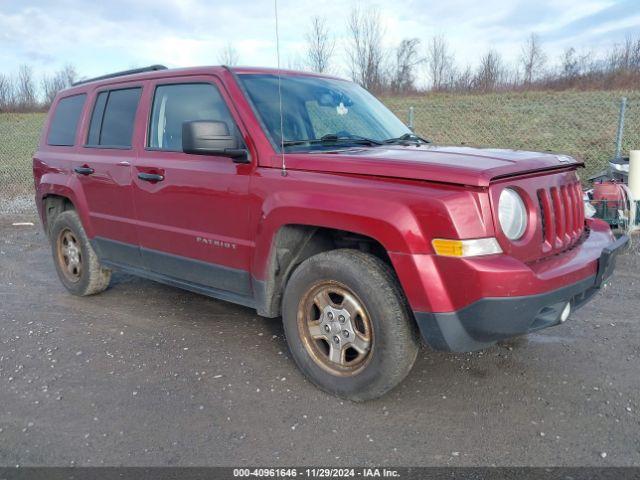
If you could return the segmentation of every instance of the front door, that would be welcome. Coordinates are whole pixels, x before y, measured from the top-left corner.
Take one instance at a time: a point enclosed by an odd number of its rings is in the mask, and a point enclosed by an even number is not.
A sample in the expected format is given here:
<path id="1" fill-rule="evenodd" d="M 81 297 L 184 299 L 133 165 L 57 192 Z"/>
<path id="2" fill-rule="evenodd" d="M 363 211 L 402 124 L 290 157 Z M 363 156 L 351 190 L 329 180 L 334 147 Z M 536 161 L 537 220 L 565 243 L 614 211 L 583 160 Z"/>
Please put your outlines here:
<path id="1" fill-rule="evenodd" d="M 236 120 L 230 111 L 222 89 L 214 77 L 207 76 L 184 79 L 159 80 L 153 84 L 145 103 L 149 116 L 145 147 L 141 149 L 134 166 L 134 203 L 137 214 L 138 233 L 142 258 L 146 268 L 178 284 L 189 287 L 197 286 L 221 296 L 230 292 L 238 302 L 251 297 L 249 262 L 253 244 L 250 240 L 248 224 L 248 187 L 252 164 L 235 164 L 229 157 L 188 154 L 182 153 L 182 126 L 185 121 L 200 120 L 226 121 L 230 132 L 240 135 Z"/>

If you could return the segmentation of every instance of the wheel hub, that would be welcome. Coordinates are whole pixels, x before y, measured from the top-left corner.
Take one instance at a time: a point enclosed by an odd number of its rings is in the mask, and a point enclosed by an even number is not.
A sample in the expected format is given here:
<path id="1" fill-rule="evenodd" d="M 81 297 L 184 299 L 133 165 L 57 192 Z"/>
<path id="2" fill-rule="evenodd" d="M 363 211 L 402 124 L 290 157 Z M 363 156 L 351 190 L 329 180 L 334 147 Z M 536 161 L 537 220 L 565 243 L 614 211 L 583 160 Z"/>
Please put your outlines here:
<path id="1" fill-rule="evenodd" d="M 59 264 L 64 275 L 70 282 L 77 282 L 80 278 L 82 270 L 82 256 L 81 249 L 74 233 L 70 229 L 65 229 L 59 233 L 57 242 L 58 260 Z"/>
<path id="2" fill-rule="evenodd" d="M 353 373 L 370 357 L 372 335 L 371 324 L 363 306 L 354 294 L 342 286 L 337 286 L 332 283 L 312 288 L 308 293 L 305 299 L 300 304 L 307 303 L 301 313 L 305 312 L 302 332 L 308 339 L 305 346 L 316 362 L 333 373 L 343 375 Z"/>
<path id="3" fill-rule="evenodd" d="M 325 334 L 325 339 L 329 342 L 333 344 L 338 348 L 344 348 L 356 337 L 350 314 L 347 310 L 341 309 L 336 309 L 331 306 L 326 306 L 320 320 L 321 329 Z"/>

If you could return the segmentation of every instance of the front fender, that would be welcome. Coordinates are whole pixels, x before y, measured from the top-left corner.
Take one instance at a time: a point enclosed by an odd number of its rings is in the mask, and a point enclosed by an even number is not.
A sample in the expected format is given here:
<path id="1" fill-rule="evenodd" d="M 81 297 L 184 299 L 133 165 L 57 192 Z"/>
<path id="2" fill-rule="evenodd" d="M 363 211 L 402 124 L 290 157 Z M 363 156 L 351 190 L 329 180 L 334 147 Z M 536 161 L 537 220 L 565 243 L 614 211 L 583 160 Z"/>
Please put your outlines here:
<path id="1" fill-rule="evenodd" d="M 253 259 L 253 276 L 261 280 L 265 278 L 268 261 L 277 232 L 286 225 L 301 225 L 341 230 L 366 236 L 375 239 L 389 252 L 401 252 L 424 251 L 426 247 L 415 217 L 408 208 L 382 200 L 372 201 L 366 208 L 362 205 L 354 204 L 353 200 L 342 196 L 328 198 L 296 192 L 282 192 L 267 200 L 264 205 L 263 215 L 259 223 L 255 240 L 255 253 Z M 353 205 L 347 212 L 344 205 Z M 372 212 L 378 212 L 375 217 Z"/>
<path id="2" fill-rule="evenodd" d="M 379 242 L 389 254 L 395 253 L 412 255 L 433 253 L 430 240 L 435 236 L 447 238 L 477 238 L 487 235 L 488 229 L 492 229 L 492 222 L 487 220 L 485 201 L 486 197 L 459 187 L 432 185 L 422 182 L 297 171 L 290 171 L 285 178 L 276 169 L 260 169 L 253 181 L 251 190 L 260 200 L 260 208 L 255 210 L 253 223 L 256 227 L 254 256 L 252 260 L 252 272 L 254 277 L 261 280 L 266 276 L 268 262 L 276 234 L 282 226 L 295 224 L 336 229 L 367 236 Z"/>

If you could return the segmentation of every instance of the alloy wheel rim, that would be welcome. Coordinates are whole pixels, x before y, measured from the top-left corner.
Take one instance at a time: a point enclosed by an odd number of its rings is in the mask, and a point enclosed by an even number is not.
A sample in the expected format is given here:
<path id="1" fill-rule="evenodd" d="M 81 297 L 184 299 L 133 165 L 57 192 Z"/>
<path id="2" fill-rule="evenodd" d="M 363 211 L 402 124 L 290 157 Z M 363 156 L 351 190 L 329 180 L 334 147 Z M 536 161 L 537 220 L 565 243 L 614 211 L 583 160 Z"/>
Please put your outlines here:
<path id="1" fill-rule="evenodd" d="M 67 280 L 73 283 L 79 282 L 82 272 L 82 252 L 80 246 L 75 234 L 69 229 L 63 229 L 58 236 L 57 241 L 57 252 L 58 262 L 61 270 Z"/>
<path id="2" fill-rule="evenodd" d="M 316 364 L 333 375 L 342 376 L 352 376 L 359 372 L 370 360 L 373 347 L 373 330 L 370 318 L 363 304 L 354 292 L 338 282 L 326 281 L 312 286 L 301 299 L 298 311 L 298 327 L 306 350 Z"/>

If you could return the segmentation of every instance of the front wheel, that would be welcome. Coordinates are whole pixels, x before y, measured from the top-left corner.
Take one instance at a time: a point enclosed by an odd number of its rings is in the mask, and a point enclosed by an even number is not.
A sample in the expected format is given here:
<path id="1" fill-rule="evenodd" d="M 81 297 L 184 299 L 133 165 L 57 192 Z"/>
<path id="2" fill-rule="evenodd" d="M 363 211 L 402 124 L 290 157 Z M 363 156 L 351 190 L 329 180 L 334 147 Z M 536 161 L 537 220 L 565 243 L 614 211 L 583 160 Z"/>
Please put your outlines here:
<path id="1" fill-rule="evenodd" d="M 286 287 L 283 302 L 283 320 L 285 333 L 294 360 L 305 375 L 323 390 L 354 401 L 362 401 L 379 397 L 399 384 L 410 371 L 419 350 L 419 342 L 416 328 L 399 285 L 390 268 L 377 257 L 355 250 L 344 249 L 321 253 L 306 260 L 294 271 Z"/>

